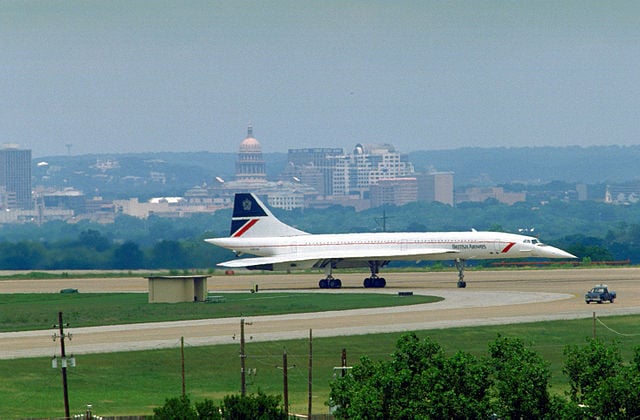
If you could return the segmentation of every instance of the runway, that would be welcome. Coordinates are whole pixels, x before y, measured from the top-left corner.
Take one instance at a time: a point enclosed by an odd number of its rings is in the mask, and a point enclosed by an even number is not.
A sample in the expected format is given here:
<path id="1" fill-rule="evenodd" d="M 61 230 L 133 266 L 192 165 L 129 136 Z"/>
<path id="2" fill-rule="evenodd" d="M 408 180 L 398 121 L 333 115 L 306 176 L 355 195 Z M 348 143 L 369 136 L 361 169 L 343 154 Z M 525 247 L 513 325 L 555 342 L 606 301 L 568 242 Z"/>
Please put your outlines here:
<path id="1" fill-rule="evenodd" d="M 590 318 L 595 311 L 599 316 L 640 314 L 640 268 L 613 268 L 591 269 L 576 268 L 557 270 L 531 270 L 467 271 L 465 279 L 468 285 L 466 289 L 456 289 L 457 272 L 384 272 L 388 286 L 384 289 L 365 289 L 361 287 L 363 274 L 340 275 L 344 287 L 338 293 L 396 293 L 409 290 L 416 294 L 442 296 L 444 300 L 436 303 L 396 307 L 244 318 L 253 323 L 252 334 L 254 342 L 306 338 L 312 328 L 314 337 L 321 337 L 407 331 L 482 325 L 491 325 L 565 319 Z M 231 318 L 79 328 L 70 328 L 73 338 L 67 345 L 67 352 L 75 354 L 99 353 L 174 347 L 181 336 L 192 345 L 230 344 L 238 330 L 240 318 Z M 65 288 L 77 288 L 81 293 L 100 292 L 147 292 L 147 279 L 134 277 L 116 279 L 0 280 L 0 293 L 56 293 Z M 287 290 L 292 292 L 314 290 L 321 275 L 269 274 L 214 276 L 208 279 L 208 291 L 215 293 L 247 291 L 257 284 L 261 293 Z M 49 356 L 55 353 L 57 344 L 52 341 L 50 330 L 0 333 L 0 359 Z M 614 304 L 584 304 L 583 293 L 597 283 L 606 283 L 619 294 Z M 336 293 L 331 291 L 317 289 L 318 293 Z"/>

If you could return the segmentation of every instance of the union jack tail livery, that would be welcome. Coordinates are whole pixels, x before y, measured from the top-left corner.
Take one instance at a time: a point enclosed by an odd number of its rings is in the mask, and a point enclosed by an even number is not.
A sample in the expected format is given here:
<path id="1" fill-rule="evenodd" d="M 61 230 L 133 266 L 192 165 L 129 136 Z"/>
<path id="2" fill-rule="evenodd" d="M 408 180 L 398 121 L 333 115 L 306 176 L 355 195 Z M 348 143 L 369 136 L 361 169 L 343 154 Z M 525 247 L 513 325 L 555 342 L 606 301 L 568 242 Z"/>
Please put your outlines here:
<path id="1" fill-rule="evenodd" d="M 283 223 L 273 215 L 265 205 L 261 202 L 257 196 L 247 193 L 240 193 L 235 195 L 230 233 L 230 237 L 257 238 L 275 236 L 290 236 L 305 235 L 307 233 L 292 227 Z"/>

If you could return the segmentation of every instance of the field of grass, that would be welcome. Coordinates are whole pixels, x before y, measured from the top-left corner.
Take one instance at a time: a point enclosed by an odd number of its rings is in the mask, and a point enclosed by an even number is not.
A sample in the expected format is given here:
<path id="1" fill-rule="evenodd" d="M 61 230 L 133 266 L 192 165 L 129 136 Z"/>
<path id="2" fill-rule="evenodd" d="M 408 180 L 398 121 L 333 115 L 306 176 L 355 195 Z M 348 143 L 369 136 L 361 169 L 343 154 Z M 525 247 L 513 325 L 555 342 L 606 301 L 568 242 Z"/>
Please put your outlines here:
<path id="1" fill-rule="evenodd" d="M 175 348 L 136 352 L 77 355 L 77 366 L 68 370 L 69 397 L 72 414 L 82 412 L 87 404 L 92 404 L 94 414 L 101 415 L 151 414 L 154 407 L 163 404 L 166 398 L 179 396 L 181 391 L 181 373 L 180 342 L 177 336 Z M 562 393 L 566 388 L 566 378 L 562 375 L 563 353 L 565 346 L 583 344 L 592 333 L 592 319 L 424 331 L 417 332 L 420 337 L 432 336 L 450 354 L 460 349 L 478 355 L 485 355 L 488 343 L 499 334 L 524 339 L 551 364 L 553 392 Z M 0 370 L 3 374 L 0 383 L 0 418 L 47 417 L 62 416 L 64 412 L 60 370 L 52 369 L 49 357 L 0 361 Z M 289 370 L 289 399 L 292 410 L 301 413 L 307 412 L 309 345 L 307 339 L 275 342 L 249 342 L 246 346 L 246 367 L 257 372 L 247 377 L 248 393 L 261 390 L 269 394 L 282 394 L 282 353 L 287 350 Z M 208 398 L 219 401 L 226 395 L 240 392 L 240 377 L 239 344 L 202 347 L 196 347 L 185 341 L 186 389 L 193 402 Z M 342 348 L 346 349 L 348 365 L 356 364 L 362 354 L 377 359 L 387 358 L 393 350 L 400 333 L 313 339 L 313 413 L 327 413 L 326 403 L 335 366 L 339 366 Z M 617 340 L 626 360 L 630 360 L 634 346 L 640 345 L 640 335 L 636 335 L 640 316 L 602 318 L 611 331 L 598 324 L 597 335 L 606 340 Z M 220 305 L 186 304 L 190 308 L 211 306 L 220 311 Z M 55 321 L 55 313 L 51 314 L 51 307 L 47 319 L 47 326 Z M 75 295 L 70 301 L 80 302 L 83 295 Z M 137 315 L 131 314 L 126 322 L 133 322 Z M 119 299 L 129 299 L 131 295 L 120 295 Z M 135 295 L 145 301 L 146 294 Z M 229 304 L 235 294 L 228 294 Z M 4 300 L 0 305 L 6 315 Z M 52 342 L 52 355 L 57 349 Z M 40 306 L 30 302 L 24 306 Z M 74 312 L 73 305 L 65 313 Z M 627 335 L 616 334 L 613 330 Z M 178 305 L 165 305 L 170 308 Z"/>
<path id="2" fill-rule="evenodd" d="M 63 311 L 65 323 L 73 327 L 182 320 L 243 316 L 252 316 L 337 310 L 431 303 L 443 299 L 439 297 L 414 295 L 402 297 L 390 294 L 362 294 L 333 292 L 321 293 L 220 293 L 225 299 L 225 304 L 199 303 L 149 304 L 147 293 L 121 293 L 25 294 L 0 294 L 0 332 L 46 329 L 57 322 L 58 312 Z"/>
<path id="3" fill-rule="evenodd" d="M 81 413 L 87 404 L 92 404 L 94 413 L 100 415 L 152 414 L 153 407 L 163 404 L 165 398 L 179 396 L 181 391 L 181 364 L 179 338 L 175 348 L 149 351 L 86 355 L 77 356 L 77 367 L 68 369 L 69 396 L 72 413 Z M 485 355 L 488 343 L 496 338 L 497 334 L 524 339 L 551 364 L 553 392 L 562 393 L 566 388 L 566 379 L 562 376 L 563 350 L 569 344 L 583 344 L 592 331 L 592 319 L 581 320 L 426 331 L 417 332 L 420 337 L 430 336 L 442 345 L 449 355 L 460 349 L 479 355 Z M 48 358 L 0 360 L 0 372 L 4 373 L 0 386 L 0 418 L 62 416 L 64 411 L 60 373 L 59 369 L 52 369 Z M 309 343 L 305 339 L 279 342 L 246 343 L 246 368 L 256 369 L 256 375 L 247 377 L 247 389 L 249 393 L 259 390 L 272 394 L 282 394 L 282 353 L 286 348 L 289 368 L 289 397 L 291 408 L 300 413 L 306 413 Z M 209 398 L 219 401 L 226 395 L 240 392 L 239 345 L 226 345 L 203 347 L 194 347 L 185 342 L 186 389 L 193 402 Z M 349 366 L 356 363 L 360 356 L 365 354 L 375 359 L 386 358 L 392 352 L 400 333 L 389 334 L 313 339 L 313 413 L 326 413 L 329 385 L 334 373 L 333 368 L 340 365 L 341 350 L 345 347 Z M 600 327 L 597 334 L 607 341 L 614 339 L 618 341 L 626 360 L 630 360 L 633 348 L 640 345 L 640 336 L 622 337 Z M 628 333 L 637 331 L 640 316 L 604 318 L 606 325 L 617 331 Z"/>

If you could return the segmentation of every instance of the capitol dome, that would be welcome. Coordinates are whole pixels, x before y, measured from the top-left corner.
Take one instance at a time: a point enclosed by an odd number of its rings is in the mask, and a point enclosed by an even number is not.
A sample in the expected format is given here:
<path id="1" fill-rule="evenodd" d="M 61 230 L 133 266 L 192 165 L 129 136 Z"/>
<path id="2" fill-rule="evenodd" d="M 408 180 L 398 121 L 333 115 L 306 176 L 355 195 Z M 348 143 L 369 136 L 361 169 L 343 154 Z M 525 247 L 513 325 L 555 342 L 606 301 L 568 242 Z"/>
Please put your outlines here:
<path id="1" fill-rule="evenodd" d="M 257 153 L 262 151 L 261 148 L 261 144 L 255 138 L 251 137 L 246 137 L 241 143 L 239 148 L 239 152 L 242 153 L 247 153 L 245 152 L 253 153 Z"/>
<path id="2" fill-rule="evenodd" d="M 241 143 L 240 145 L 236 163 L 236 180 L 240 181 L 257 182 L 262 182 L 266 181 L 266 177 L 265 162 L 263 157 L 261 145 L 253 136 L 252 126 L 249 126 L 247 136 Z"/>

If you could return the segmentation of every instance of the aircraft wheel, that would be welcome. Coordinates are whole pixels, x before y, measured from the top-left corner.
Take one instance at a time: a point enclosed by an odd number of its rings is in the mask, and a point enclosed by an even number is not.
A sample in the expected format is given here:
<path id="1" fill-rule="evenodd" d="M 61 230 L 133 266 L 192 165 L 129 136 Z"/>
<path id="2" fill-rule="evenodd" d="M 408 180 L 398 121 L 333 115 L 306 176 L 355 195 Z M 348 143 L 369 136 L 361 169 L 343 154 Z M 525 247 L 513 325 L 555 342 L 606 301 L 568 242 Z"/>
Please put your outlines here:
<path id="1" fill-rule="evenodd" d="M 329 286 L 328 282 L 329 283 L 327 279 L 321 279 L 319 282 L 319 286 L 321 289 L 328 288 Z"/>
<path id="2" fill-rule="evenodd" d="M 365 288 L 369 288 L 372 287 L 372 279 L 370 278 L 365 278 L 364 281 L 364 286 Z"/>
<path id="3" fill-rule="evenodd" d="M 379 278 L 378 285 L 378 287 L 383 288 L 386 286 L 386 279 L 384 278 Z"/>
<path id="4" fill-rule="evenodd" d="M 341 288 L 341 280 L 339 279 L 330 279 L 328 283 L 328 287 L 334 289 Z"/>
<path id="5" fill-rule="evenodd" d="M 458 281 L 457 286 L 459 288 L 466 288 L 466 281 Z"/>

